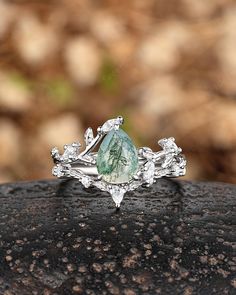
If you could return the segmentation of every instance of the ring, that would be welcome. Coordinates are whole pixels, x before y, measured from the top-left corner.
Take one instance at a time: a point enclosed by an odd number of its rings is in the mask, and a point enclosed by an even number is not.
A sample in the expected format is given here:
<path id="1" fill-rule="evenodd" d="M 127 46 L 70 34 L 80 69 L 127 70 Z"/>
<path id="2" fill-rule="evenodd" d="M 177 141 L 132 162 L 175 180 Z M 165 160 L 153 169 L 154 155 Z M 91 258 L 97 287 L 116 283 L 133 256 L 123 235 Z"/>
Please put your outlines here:
<path id="1" fill-rule="evenodd" d="M 75 178 L 79 180 L 85 188 L 94 186 L 111 194 L 111 195 L 118 209 L 125 193 L 136 189 L 141 186 L 149 186 L 156 182 L 157 179 L 163 177 L 176 177 L 185 175 L 186 171 L 186 159 L 182 153 L 182 149 L 177 146 L 173 137 L 161 139 L 158 143 L 162 150 L 155 152 L 148 147 L 136 148 L 131 139 L 120 127 L 125 121 L 120 115 L 119 117 L 106 121 L 103 125 L 97 128 L 97 134 L 95 137 L 93 131 L 89 126 L 84 135 L 85 144 L 85 148 L 82 152 L 80 141 L 65 145 L 63 154 L 59 154 L 59 150 L 56 146 L 51 150 L 51 155 L 55 164 L 52 170 L 52 174 L 59 178 Z M 100 146 L 97 152 L 94 151 L 95 147 L 101 142 Z"/>

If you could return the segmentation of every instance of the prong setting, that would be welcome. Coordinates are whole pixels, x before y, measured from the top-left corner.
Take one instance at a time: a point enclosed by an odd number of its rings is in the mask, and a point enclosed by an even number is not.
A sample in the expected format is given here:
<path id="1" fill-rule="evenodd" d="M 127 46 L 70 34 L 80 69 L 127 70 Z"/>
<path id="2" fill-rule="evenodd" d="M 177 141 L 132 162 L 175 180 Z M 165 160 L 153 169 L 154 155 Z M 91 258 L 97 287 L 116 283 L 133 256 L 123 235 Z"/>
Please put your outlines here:
<path id="1" fill-rule="evenodd" d="M 129 182 L 121 183 L 110 183 L 105 181 L 102 175 L 99 175 L 96 166 L 97 153 L 92 151 L 107 133 L 113 130 L 118 130 L 124 122 L 123 117 L 119 116 L 118 117 L 107 121 L 102 125 L 97 128 L 97 135 L 93 136 L 93 130 L 90 128 L 87 129 L 84 136 L 86 146 L 84 150 L 80 153 L 81 144 L 78 142 L 64 145 L 64 153 L 60 155 L 58 147 L 54 147 L 51 152 L 51 155 L 55 164 L 52 171 L 53 175 L 59 178 L 77 178 L 86 188 L 93 186 L 110 193 L 115 203 L 116 208 L 120 208 L 120 205 L 126 192 L 134 190 L 143 185 L 147 187 L 155 183 L 158 178 L 164 177 L 176 177 L 185 175 L 186 171 L 186 158 L 181 154 L 182 149 L 176 145 L 174 137 L 160 139 L 158 143 L 162 149 L 159 151 L 155 152 L 148 147 L 142 147 L 137 150 L 139 167 L 137 171 Z"/>

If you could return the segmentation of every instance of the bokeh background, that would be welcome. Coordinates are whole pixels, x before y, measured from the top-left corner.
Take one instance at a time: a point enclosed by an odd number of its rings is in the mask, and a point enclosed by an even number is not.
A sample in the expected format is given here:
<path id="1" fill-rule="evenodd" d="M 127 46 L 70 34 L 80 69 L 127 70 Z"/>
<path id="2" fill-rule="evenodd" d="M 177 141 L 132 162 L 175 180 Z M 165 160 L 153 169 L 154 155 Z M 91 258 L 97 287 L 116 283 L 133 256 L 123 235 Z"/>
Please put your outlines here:
<path id="1" fill-rule="evenodd" d="M 95 128 L 109 118 L 121 114 L 126 120 L 125 129 L 135 140 L 137 146 L 149 146 L 157 150 L 157 138 L 174 136 L 186 154 L 188 161 L 187 179 L 215 180 L 236 183 L 236 2 L 232 0 L 95 0 L 0 0 L 0 182 L 44 178 L 51 177 L 52 163 L 50 157 L 50 148 L 78 140 L 83 141 L 83 133 L 88 126 Z"/>

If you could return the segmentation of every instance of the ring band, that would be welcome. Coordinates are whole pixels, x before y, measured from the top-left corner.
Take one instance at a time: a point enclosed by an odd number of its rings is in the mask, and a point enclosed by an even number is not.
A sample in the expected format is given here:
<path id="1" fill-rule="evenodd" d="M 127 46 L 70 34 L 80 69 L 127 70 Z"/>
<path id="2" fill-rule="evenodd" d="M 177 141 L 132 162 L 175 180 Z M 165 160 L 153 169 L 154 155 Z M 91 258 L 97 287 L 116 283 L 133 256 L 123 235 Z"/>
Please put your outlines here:
<path id="1" fill-rule="evenodd" d="M 59 178 L 73 178 L 77 179 L 87 188 L 92 185 L 102 190 L 110 193 L 115 203 L 117 208 L 119 208 L 124 195 L 126 192 L 134 190 L 142 185 L 149 186 L 155 182 L 158 178 L 165 177 L 176 177 L 185 175 L 186 171 L 186 159 L 182 153 L 182 149 L 177 146 L 173 137 L 161 139 L 158 142 L 162 150 L 155 152 L 148 147 L 144 147 L 137 149 L 130 138 L 120 127 L 124 121 L 120 115 L 118 118 L 108 120 L 101 126 L 97 128 L 97 135 L 94 136 L 93 131 L 90 127 L 86 130 L 84 137 L 86 146 L 84 150 L 80 151 L 82 145 L 78 142 L 65 145 L 63 154 L 59 154 L 59 150 L 56 146 L 51 150 L 51 155 L 55 164 L 52 171 L 53 175 Z M 101 142 L 98 152 L 94 152 L 95 147 Z"/>

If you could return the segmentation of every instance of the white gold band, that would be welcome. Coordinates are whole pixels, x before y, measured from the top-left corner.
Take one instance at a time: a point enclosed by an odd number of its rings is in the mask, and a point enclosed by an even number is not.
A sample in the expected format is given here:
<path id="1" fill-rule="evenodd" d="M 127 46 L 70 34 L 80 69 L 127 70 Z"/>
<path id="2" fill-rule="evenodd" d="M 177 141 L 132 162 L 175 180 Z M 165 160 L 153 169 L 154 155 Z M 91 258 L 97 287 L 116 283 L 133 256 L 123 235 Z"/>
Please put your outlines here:
<path id="1" fill-rule="evenodd" d="M 113 151 L 107 149 L 104 153 L 104 162 L 107 158 L 105 154 L 108 153 L 110 158 L 114 159 L 114 155 L 111 155 L 111 151 L 114 154 L 114 146 L 119 149 L 119 159 L 111 163 L 113 164 L 108 163 L 108 167 L 112 166 L 116 171 L 116 175 L 124 173 L 128 170 L 129 181 L 117 182 L 118 178 L 109 178 L 105 177 L 106 175 L 98 173 L 99 167 L 97 161 L 99 152 L 93 152 L 94 149 L 102 139 L 112 131 L 114 133 L 118 132 L 119 128 L 123 123 L 123 118 L 120 117 L 106 121 L 103 125 L 97 129 L 98 134 L 94 137 L 92 129 L 88 128 L 85 133 L 85 140 L 86 148 L 80 153 L 81 144 L 79 142 L 64 146 L 64 153 L 60 154 L 58 148 L 53 148 L 51 154 L 55 164 L 52 171 L 53 175 L 62 178 L 77 178 L 86 188 L 92 185 L 110 193 L 117 207 L 119 207 L 125 192 L 133 190 L 142 185 L 151 186 L 158 178 L 165 177 L 176 177 L 185 175 L 186 171 L 186 158 L 181 154 L 182 149 L 177 146 L 174 138 L 165 138 L 158 141 L 158 143 L 163 150 L 155 152 L 146 147 L 135 149 L 135 154 L 137 151 L 137 167 L 131 178 L 129 163 L 134 164 L 135 159 L 132 157 L 128 157 L 129 151 L 123 143 L 120 144 L 118 134 L 115 144 L 113 144 Z M 119 175 L 120 179 L 128 175 Z M 122 157 L 123 163 L 119 162 Z M 127 142 L 130 144 L 127 138 Z M 122 130 L 124 138 L 124 133 Z"/>

